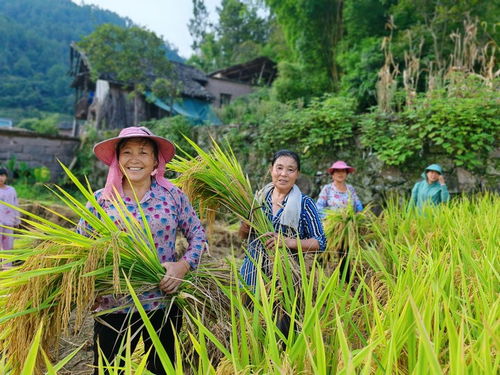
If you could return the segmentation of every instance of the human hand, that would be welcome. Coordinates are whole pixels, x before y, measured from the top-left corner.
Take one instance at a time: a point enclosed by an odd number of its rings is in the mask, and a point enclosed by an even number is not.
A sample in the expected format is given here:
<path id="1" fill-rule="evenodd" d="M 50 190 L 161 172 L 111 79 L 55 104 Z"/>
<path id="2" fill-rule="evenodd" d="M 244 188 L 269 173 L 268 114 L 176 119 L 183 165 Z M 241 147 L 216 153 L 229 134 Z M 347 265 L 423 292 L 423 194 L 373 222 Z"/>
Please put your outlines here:
<path id="1" fill-rule="evenodd" d="M 250 232 L 251 228 L 249 224 L 247 222 L 243 221 L 242 221 L 240 225 L 239 231 L 238 231 L 240 238 L 244 239 L 247 238 Z"/>
<path id="2" fill-rule="evenodd" d="M 439 175 L 438 179 L 438 183 L 439 181 L 440 185 L 445 185 L 445 183 L 446 185 L 445 180 L 443 175 Z"/>
<path id="3" fill-rule="evenodd" d="M 175 262 L 166 262 L 161 265 L 166 269 L 166 273 L 160 282 L 160 290 L 167 294 L 171 294 L 175 292 L 183 280 L 184 276 L 189 270 L 190 267 L 186 260 L 182 260 Z"/>
<path id="4" fill-rule="evenodd" d="M 273 250 L 274 249 L 278 246 L 279 247 L 284 245 L 286 247 L 290 248 L 290 241 L 293 240 L 293 239 L 280 235 L 277 233 L 272 232 L 268 232 L 263 235 L 263 237 L 268 237 L 264 244 L 265 248 L 269 250 Z"/>
<path id="5" fill-rule="evenodd" d="M 101 304 L 103 300 L 102 296 L 97 296 L 95 299 L 93 304 L 91 308 L 92 311 L 96 310 Z"/>

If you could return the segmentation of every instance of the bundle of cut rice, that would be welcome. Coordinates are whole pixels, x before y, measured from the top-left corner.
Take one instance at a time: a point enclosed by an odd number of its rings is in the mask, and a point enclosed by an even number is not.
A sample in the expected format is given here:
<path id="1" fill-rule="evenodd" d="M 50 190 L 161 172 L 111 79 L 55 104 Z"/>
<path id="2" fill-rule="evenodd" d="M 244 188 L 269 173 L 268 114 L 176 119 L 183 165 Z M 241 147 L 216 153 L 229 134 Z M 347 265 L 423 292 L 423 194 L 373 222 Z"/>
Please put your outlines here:
<path id="1" fill-rule="evenodd" d="M 179 173 L 179 177 L 174 181 L 188 196 L 191 202 L 196 205 L 201 218 L 205 219 L 210 223 L 214 222 L 216 213 L 223 207 L 248 224 L 254 229 L 257 234 L 262 234 L 273 230 L 272 224 L 260 208 L 254 194 L 248 178 L 244 173 L 230 146 L 227 146 L 227 151 L 223 150 L 212 138 L 212 146 L 210 151 L 205 151 L 190 139 L 186 138 L 198 155 L 194 156 L 187 155 L 183 157 L 178 155 L 169 163 L 168 168 L 173 171 Z"/>
<path id="2" fill-rule="evenodd" d="M 10 252 L 9 260 L 21 262 L 20 266 L 0 273 L 0 352 L 7 359 L 15 374 L 19 373 L 22 368 L 35 333 L 42 323 L 44 327 L 40 348 L 48 354 L 62 334 L 68 332 L 70 312 L 75 310 L 75 328 L 77 330 L 99 295 L 128 293 L 127 279 L 138 293 L 157 287 L 165 271 L 158 258 L 151 233 L 143 212 L 141 222 L 132 216 L 121 201 L 113 202 L 119 210 L 121 227 L 108 217 L 96 200 L 89 185 L 83 186 L 70 171 L 63 166 L 67 174 L 100 217 L 94 216 L 87 207 L 59 186 L 56 193 L 67 206 L 79 217 L 83 218 L 93 230 L 85 236 L 15 207 L 27 217 L 24 221 L 25 229 L 20 229 L 17 236 L 23 246 Z M 189 310 L 192 316 L 204 314 L 209 317 L 217 316 L 228 304 L 228 297 L 219 289 L 220 285 L 228 285 L 232 280 L 229 272 L 223 272 L 220 263 L 201 264 L 196 271 L 188 273 L 177 294 L 170 298 L 184 310 Z M 38 373 L 43 367 L 42 356 L 39 356 Z M 78 224 L 63 216 L 74 228 Z"/>

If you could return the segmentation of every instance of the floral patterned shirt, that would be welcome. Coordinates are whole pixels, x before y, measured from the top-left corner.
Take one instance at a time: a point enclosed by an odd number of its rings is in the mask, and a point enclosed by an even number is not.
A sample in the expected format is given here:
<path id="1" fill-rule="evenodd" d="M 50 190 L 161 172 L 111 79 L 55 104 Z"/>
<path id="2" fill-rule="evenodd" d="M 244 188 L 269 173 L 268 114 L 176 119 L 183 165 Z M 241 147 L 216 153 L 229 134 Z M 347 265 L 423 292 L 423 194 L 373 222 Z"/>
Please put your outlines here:
<path id="1" fill-rule="evenodd" d="M 184 193 L 177 187 L 166 189 L 153 181 L 149 190 L 139 203 L 149 224 L 160 262 L 174 262 L 178 260 L 175 249 L 176 234 L 179 229 L 188 240 L 188 247 L 182 258 L 190 264 L 191 268 L 195 269 L 206 246 L 206 235 L 199 219 Z M 165 307 L 161 302 L 163 294 L 158 288 L 138 296 L 147 311 Z M 130 297 L 126 296 L 119 298 L 111 296 L 104 296 L 100 305 L 96 311 L 112 309 L 131 303 Z M 96 199 L 115 223 L 119 221 L 119 214 L 111 201 L 102 198 L 103 188 L 95 193 Z M 129 197 L 124 197 L 124 201 L 128 210 L 141 221 L 141 215 L 137 203 Z M 78 232 L 85 235 L 91 233 L 92 229 L 82 219 L 78 226 Z M 130 309 L 126 307 L 113 313 L 126 313 Z M 99 216 L 91 206 L 86 205 L 94 215 Z"/>
<path id="2" fill-rule="evenodd" d="M 324 217 L 324 210 L 327 209 L 337 210 L 341 210 L 345 208 L 351 203 L 356 213 L 363 210 L 363 206 L 353 186 L 347 184 L 347 192 L 342 192 L 337 189 L 333 183 L 329 184 L 324 186 L 321 191 L 318 199 L 316 203 L 322 217 Z"/>

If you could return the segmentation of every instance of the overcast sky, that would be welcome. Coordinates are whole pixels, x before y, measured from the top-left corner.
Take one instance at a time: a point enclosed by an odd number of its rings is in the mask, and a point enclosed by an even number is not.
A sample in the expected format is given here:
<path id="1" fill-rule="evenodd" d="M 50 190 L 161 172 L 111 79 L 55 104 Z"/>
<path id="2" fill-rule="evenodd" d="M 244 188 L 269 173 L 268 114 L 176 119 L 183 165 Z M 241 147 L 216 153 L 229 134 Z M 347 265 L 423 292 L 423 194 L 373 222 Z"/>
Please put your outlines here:
<path id="1" fill-rule="evenodd" d="M 136 24 L 146 27 L 178 48 L 180 55 L 186 58 L 190 56 L 192 52 L 190 47 L 192 40 L 187 27 L 189 20 L 192 15 L 192 0 L 82 0 L 71 0 L 77 4 L 96 5 L 104 9 L 110 10 L 121 16 L 128 17 Z M 221 0 L 204 0 L 210 15 L 210 19 L 217 20 L 215 9 L 219 4 Z"/>

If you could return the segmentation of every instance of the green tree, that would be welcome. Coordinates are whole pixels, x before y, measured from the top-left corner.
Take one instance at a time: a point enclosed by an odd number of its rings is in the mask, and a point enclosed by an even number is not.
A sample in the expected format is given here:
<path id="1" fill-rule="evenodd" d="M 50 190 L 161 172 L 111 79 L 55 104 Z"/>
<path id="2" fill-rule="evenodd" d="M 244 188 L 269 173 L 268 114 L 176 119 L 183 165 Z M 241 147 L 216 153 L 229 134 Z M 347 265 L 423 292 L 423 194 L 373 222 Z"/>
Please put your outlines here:
<path id="1" fill-rule="evenodd" d="M 192 42 L 191 47 L 195 53 L 199 53 L 201 45 L 205 39 L 207 34 L 212 26 L 209 22 L 209 16 L 204 0 L 192 0 L 193 10 L 193 14 L 189 21 L 188 26 L 189 31 L 193 39 L 193 44 Z"/>
<path id="2" fill-rule="evenodd" d="M 99 27 L 91 34 L 82 39 L 78 44 L 85 52 L 90 62 L 91 77 L 96 80 L 103 74 L 110 75 L 132 91 L 135 98 L 135 122 L 138 122 L 137 94 L 142 94 L 147 88 L 161 88 L 161 97 L 165 92 L 165 80 L 169 77 L 174 80 L 172 66 L 166 56 L 167 52 L 164 41 L 154 33 L 138 27 L 123 28 L 115 25 L 106 24 Z M 155 84 L 155 80 L 161 80 L 160 83 Z"/>
<path id="3" fill-rule="evenodd" d="M 112 12 L 98 8 L 92 5 L 77 5 L 81 1 L 57 0 L 0 0 L 0 112 L 7 113 L 12 110 L 33 108 L 42 111 L 68 113 L 72 110 L 74 102 L 70 76 L 66 73 L 70 70 L 68 52 L 70 43 L 91 33 L 97 26 L 106 23 L 125 27 L 132 24 L 131 20 L 123 18 Z M 172 47 L 167 45 L 169 59 L 183 60 Z"/>
<path id="4" fill-rule="evenodd" d="M 266 0 L 283 30 L 288 45 L 292 52 L 292 61 L 304 65 L 309 72 L 324 79 L 327 87 L 332 90 L 337 86 L 339 79 L 339 72 L 336 60 L 337 46 L 342 37 L 343 15 L 343 0 Z"/>
<path id="5" fill-rule="evenodd" d="M 60 116 L 56 114 L 51 115 L 46 116 L 39 118 L 28 118 L 24 119 L 17 124 L 17 128 L 18 127 L 34 131 L 38 133 L 52 135 L 58 135 L 58 124 L 60 120 Z"/>
<path id="6" fill-rule="evenodd" d="M 216 29 L 221 47 L 221 62 L 224 66 L 242 62 L 247 59 L 259 56 L 261 46 L 265 43 L 268 35 L 268 27 L 266 19 L 259 17 L 258 13 L 258 7 L 250 2 L 244 2 L 236 0 L 222 0 L 221 6 L 218 10 L 219 16 L 219 22 Z M 242 53 L 242 49 L 251 45 L 251 52 Z"/>
<path id="7" fill-rule="evenodd" d="M 195 54 L 191 57 L 190 62 L 198 66 L 205 71 L 212 71 L 249 60 L 260 56 L 270 32 L 270 19 L 266 16 L 262 17 L 258 14 L 266 12 L 260 3 L 255 1 L 223 0 L 217 10 L 219 17 L 218 21 L 214 26 L 206 22 L 207 12 L 203 0 L 193 0 L 193 17 L 190 21 L 190 31 L 194 40 Z"/>

